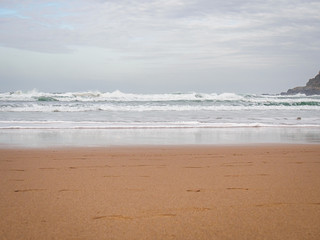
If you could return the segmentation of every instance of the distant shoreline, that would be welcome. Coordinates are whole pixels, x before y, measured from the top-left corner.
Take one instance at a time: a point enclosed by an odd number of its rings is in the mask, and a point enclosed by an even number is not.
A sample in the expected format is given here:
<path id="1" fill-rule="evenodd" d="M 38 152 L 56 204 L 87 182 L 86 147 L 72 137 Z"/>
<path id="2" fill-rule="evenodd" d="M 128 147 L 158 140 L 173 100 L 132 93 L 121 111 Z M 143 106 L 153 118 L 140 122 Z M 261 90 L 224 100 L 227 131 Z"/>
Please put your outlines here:
<path id="1" fill-rule="evenodd" d="M 319 73 L 313 78 L 308 81 L 305 86 L 301 87 L 297 87 L 290 89 L 286 92 L 282 92 L 281 95 L 289 95 L 300 94 L 304 94 L 308 96 L 316 95 L 320 95 L 320 70 Z"/>

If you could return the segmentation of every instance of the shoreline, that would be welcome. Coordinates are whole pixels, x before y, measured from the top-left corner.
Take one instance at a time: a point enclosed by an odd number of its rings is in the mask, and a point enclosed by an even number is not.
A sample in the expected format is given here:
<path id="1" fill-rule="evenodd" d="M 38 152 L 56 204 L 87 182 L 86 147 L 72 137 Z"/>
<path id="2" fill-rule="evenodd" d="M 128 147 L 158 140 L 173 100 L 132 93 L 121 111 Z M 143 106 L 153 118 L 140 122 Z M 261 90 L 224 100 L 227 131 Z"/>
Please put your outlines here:
<path id="1" fill-rule="evenodd" d="M 134 146 L 42 148 L 0 148 L 0 197 L 0 205 L 2 217 L 0 221 L 0 235 L 7 239 L 224 239 L 291 239 L 320 239 L 319 225 L 320 219 L 320 144 L 245 144 L 243 145 L 224 145 Z"/>
<path id="2" fill-rule="evenodd" d="M 209 128 L 155 129 L 61 129 L 57 130 L 39 129 L 14 129 L 6 130 L 0 129 L 0 147 L 4 145 L 8 146 L 36 148 L 40 147 L 58 147 L 62 146 L 71 147 L 99 147 L 122 146 L 147 145 L 155 146 L 160 145 L 206 145 L 263 144 L 320 144 L 320 128 L 291 128 L 293 127 L 284 128 L 251 127 L 252 128 Z"/>
<path id="3" fill-rule="evenodd" d="M 221 149 L 239 149 L 243 148 L 247 149 L 252 148 L 256 148 L 260 149 L 265 148 L 275 148 L 273 149 L 281 148 L 310 147 L 320 147 L 320 143 L 232 143 L 229 144 L 225 143 L 219 144 L 157 144 L 135 144 L 126 145 L 118 144 L 120 145 L 97 146 L 47 146 L 43 147 L 41 146 L 35 147 L 8 145 L 0 145 L 0 151 L 13 151 L 13 150 L 34 152 L 41 151 L 52 151 L 56 152 L 81 151 L 83 150 L 88 151 L 108 151 L 134 150 L 132 151 L 145 149 L 154 150 L 164 149 L 179 150 L 183 150 L 188 149 L 193 150 L 202 149 L 206 150 Z"/>

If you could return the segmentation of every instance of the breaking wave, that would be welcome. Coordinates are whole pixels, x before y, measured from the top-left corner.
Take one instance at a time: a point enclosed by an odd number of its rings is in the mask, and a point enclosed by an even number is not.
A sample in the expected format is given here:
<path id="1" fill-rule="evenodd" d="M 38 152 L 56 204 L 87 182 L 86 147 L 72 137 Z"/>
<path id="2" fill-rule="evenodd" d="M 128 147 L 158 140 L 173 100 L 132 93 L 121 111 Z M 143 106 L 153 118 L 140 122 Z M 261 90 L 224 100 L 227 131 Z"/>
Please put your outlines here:
<path id="1" fill-rule="evenodd" d="M 268 95 L 224 93 L 220 94 L 214 93 L 198 93 L 194 92 L 184 93 L 144 94 L 123 93 L 119 91 L 109 92 L 90 91 L 85 92 L 46 93 L 34 90 L 29 92 L 20 92 L 22 91 L 0 93 L 0 128 L 71 128 L 144 128 L 198 128 L 245 127 L 266 127 L 270 126 L 291 127 L 320 127 L 320 96 L 292 95 Z"/>
<path id="2" fill-rule="evenodd" d="M 50 101 L 94 101 L 122 101 L 126 102 L 133 101 L 205 101 L 236 101 L 253 102 L 276 101 L 294 102 L 297 100 L 305 99 L 306 103 L 310 99 L 314 99 L 315 101 L 320 102 L 320 96 L 310 96 L 308 97 L 302 94 L 296 95 L 266 95 L 246 94 L 224 93 L 220 94 L 214 93 L 195 93 L 197 92 L 182 93 L 149 94 L 142 94 L 124 93 L 118 90 L 113 92 L 101 92 L 97 91 L 79 92 L 53 93 L 46 93 L 33 90 L 34 91 L 24 92 L 20 91 L 12 92 L 0 93 L 0 101 L 36 101 L 40 99 Z"/>

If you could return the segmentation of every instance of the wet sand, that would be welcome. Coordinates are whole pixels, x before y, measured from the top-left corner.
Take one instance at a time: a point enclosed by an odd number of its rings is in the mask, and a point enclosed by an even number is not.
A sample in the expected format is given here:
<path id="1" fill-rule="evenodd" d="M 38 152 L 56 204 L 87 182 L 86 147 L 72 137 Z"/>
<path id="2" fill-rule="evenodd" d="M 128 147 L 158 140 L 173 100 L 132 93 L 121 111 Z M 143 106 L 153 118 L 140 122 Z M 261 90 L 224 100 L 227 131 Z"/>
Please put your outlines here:
<path id="1" fill-rule="evenodd" d="M 0 149 L 0 239 L 241 239 L 320 239 L 320 145 L 252 145 L 250 146 L 180 146 L 88 148 L 24 149 Z"/>

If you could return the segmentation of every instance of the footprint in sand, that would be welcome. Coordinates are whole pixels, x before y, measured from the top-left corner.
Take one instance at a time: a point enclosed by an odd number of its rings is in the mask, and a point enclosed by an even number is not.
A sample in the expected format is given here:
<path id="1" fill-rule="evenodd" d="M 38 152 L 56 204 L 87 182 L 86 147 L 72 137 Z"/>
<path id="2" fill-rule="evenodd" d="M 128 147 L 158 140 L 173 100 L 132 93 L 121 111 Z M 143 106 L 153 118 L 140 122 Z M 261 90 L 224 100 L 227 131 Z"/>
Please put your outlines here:
<path id="1" fill-rule="evenodd" d="M 210 166 L 187 166 L 183 168 L 194 169 L 199 169 L 206 168 L 210 168 Z"/>
<path id="2" fill-rule="evenodd" d="M 97 216 L 92 218 L 94 220 L 96 220 L 106 218 L 108 217 L 106 216 Z"/>
<path id="3" fill-rule="evenodd" d="M 21 190 L 16 190 L 13 192 L 35 192 L 42 191 L 46 191 L 46 189 L 23 189 Z"/>
<path id="4" fill-rule="evenodd" d="M 178 215 L 176 214 L 167 213 L 163 214 L 159 214 L 155 216 L 162 217 L 174 217 Z"/>
<path id="5" fill-rule="evenodd" d="M 261 176 L 269 176 L 269 174 L 251 174 L 253 175 L 247 174 L 241 174 L 243 175 L 235 174 L 231 174 L 229 175 L 224 175 L 224 177 L 246 177 Z"/>
<path id="6" fill-rule="evenodd" d="M 107 216 L 98 216 L 91 218 L 94 220 L 105 219 L 120 220 L 132 220 L 133 218 L 128 216 L 118 215 L 111 215 Z"/>
<path id="7" fill-rule="evenodd" d="M 49 167 L 45 168 L 39 168 L 39 170 L 59 170 L 59 168 L 54 168 Z"/>
<path id="8" fill-rule="evenodd" d="M 66 189 L 62 189 L 57 192 L 76 192 L 80 190 L 78 190 Z"/>
<path id="9" fill-rule="evenodd" d="M 254 206 L 259 207 L 272 207 L 284 205 L 290 205 L 290 203 L 275 202 L 273 203 L 267 203 L 257 204 Z"/>
<path id="10" fill-rule="evenodd" d="M 229 188 L 225 188 L 228 190 L 250 190 L 247 188 L 238 188 L 233 187 Z"/>
<path id="11" fill-rule="evenodd" d="M 189 189 L 185 191 L 189 192 L 200 192 L 202 190 L 198 189 Z"/>
<path id="12" fill-rule="evenodd" d="M 98 165 L 96 166 L 72 166 L 68 168 L 71 169 L 89 169 L 104 168 L 110 168 L 113 166 L 107 165 Z"/>

